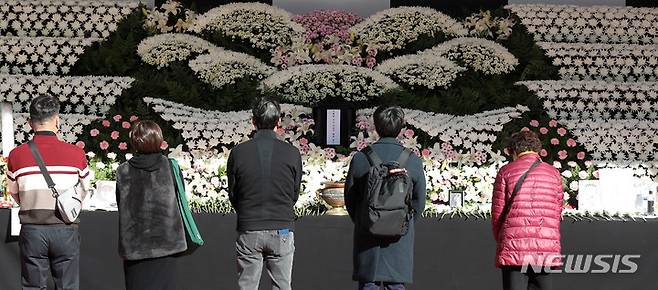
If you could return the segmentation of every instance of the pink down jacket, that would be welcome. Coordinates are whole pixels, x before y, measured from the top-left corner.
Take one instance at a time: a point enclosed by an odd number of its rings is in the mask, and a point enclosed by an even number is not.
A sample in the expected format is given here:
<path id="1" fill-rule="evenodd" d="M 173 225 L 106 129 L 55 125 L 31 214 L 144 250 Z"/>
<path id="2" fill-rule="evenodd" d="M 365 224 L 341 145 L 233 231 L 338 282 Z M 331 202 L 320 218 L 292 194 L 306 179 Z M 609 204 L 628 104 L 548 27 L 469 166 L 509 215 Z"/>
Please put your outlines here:
<path id="1" fill-rule="evenodd" d="M 530 172 L 514 200 L 510 202 L 510 197 L 518 180 L 531 166 L 536 160 L 540 160 L 540 156 L 536 154 L 528 154 L 502 167 L 498 173 L 495 181 L 492 202 L 492 219 L 493 233 L 497 244 L 496 257 L 496 266 L 521 266 L 525 264 L 556 267 L 561 265 L 560 223 L 563 206 L 563 188 L 561 175 L 555 167 L 543 162 Z M 502 215 L 505 204 L 512 203 L 506 220 Z"/>

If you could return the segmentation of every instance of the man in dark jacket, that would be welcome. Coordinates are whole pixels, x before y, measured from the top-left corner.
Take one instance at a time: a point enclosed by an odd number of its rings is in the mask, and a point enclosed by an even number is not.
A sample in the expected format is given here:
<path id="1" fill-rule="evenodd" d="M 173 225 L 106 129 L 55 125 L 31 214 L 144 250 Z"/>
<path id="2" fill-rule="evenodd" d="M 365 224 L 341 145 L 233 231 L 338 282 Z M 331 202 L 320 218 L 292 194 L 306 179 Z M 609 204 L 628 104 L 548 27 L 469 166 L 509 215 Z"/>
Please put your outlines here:
<path id="1" fill-rule="evenodd" d="M 237 227 L 238 237 L 236 242 L 239 283 L 239 290 L 258 290 L 263 260 L 273 282 L 273 289 L 291 290 L 291 282 L 294 248 L 293 224 L 294 220 L 294 207 L 299 195 L 302 173 L 302 163 L 300 153 L 294 146 L 277 138 L 276 131 L 280 124 L 280 105 L 274 101 L 263 99 L 254 106 L 252 122 L 258 130 L 252 140 L 236 146 L 230 153 L 227 167 L 230 200 L 238 215 Z"/>
<path id="2" fill-rule="evenodd" d="M 346 205 L 352 219 L 355 223 L 354 236 L 354 261 L 353 279 L 359 282 L 359 290 L 374 290 L 383 287 L 390 290 L 405 289 L 404 284 L 412 282 L 415 227 L 413 221 L 409 226 L 409 230 L 407 234 L 396 240 L 385 239 L 371 235 L 367 230 L 360 227 L 355 217 L 359 216 L 366 193 L 368 174 L 371 165 L 366 155 L 360 152 L 354 155 L 350 165 L 345 188 Z M 396 139 L 405 123 L 404 118 L 404 112 L 401 108 L 381 106 L 375 112 L 373 116 L 376 130 L 381 139 L 370 146 L 373 150 L 384 162 L 398 160 L 404 148 Z M 405 166 L 413 182 L 412 206 L 415 211 L 414 221 L 422 213 L 425 204 L 426 184 L 422 161 L 413 153 Z"/>

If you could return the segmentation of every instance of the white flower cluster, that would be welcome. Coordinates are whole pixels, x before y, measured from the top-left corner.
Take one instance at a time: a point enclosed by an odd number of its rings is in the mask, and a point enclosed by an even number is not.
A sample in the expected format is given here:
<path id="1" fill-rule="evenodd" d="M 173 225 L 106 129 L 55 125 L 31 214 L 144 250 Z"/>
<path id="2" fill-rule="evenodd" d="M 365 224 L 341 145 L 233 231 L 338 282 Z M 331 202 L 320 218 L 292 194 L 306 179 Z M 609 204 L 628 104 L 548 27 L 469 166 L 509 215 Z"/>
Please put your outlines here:
<path id="1" fill-rule="evenodd" d="M 195 24 L 191 29 L 198 33 L 207 32 L 215 32 L 234 39 L 238 39 L 250 43 L 254 48 L 270 50 L 280 46 L 287 47 L 299 42 L 303 42 L 303 36 L 304 28 L 299 24 L 292 21 L 289 13 L 279 8 L 260 3 L 231 3 L 214 8 L 198 17 Z"/>
<path id="2" fill-rule="evenodd" d="M 463 66 L 488 75 L 503 74 L 511 72 L 519 63 L 517 58 L 501 45 L 488 39 L 464 37 L 449 40 L 421 53 L 425 54 L 436 55 L 445 57 Z"/>
<path id="3" fill-rule="evenodd" d="M 40 75 L 45 74 L 54 75 L 67 74 L 87 47 L 99 39 L 85 38 L 63 38 L 41 37 L 20 37 L 6 36 L 0 38 L 0 73 L 9 74 L 29 74 Z"/>
<path id="4" fill-rule="evenodd" d="M 187 60 L 194 54 L 201 54 L 214 49 L 218 49 L 211 43 L 201 38 L 187 34 L 175 33 L 168 33 L 149 37 L 141 41 L 137 48 L 137 52 L 140 56 L 142 61 L 160 68 L 168 66 L 171 62 Z"/>
<path id="5" fill-rule="evenodd" d="M 647 44 L 658 44 L 658 10 L 651 8 L 643 8 L 600 6 L 589 7 L 585 6 L 516 4 L 505 6 L 519 17 L 530 33 L 534 34 L 535 41 L 560 42 L 598 43 L 624 43 Z"/>
<path id="6" fill-rule="evenodd" d="M 277 72 L 263 80 L 261 89 L 267 91 L 271 90 L 282 96 L 283 100 L 295 103 L 314 104 L 322 100 L 326 97 L 335 97 L 350 101 L 366 101 L 382 95 L 385 91 L 397 88 L 397 84 L 388 77 L 379 72 L 365 68 L 346 65 L 301 65 Z"/>
<path id="7" fill-rule="evenodd" d="M 593 159 L 597 161 L 622 161 L 626 160 L 643 161 L 649 161 L 656 160 L 655 152 L 658 145 L 658 123 L 654 120 L 648 120 L 626 119 L 620 120 L 580 119 L 578 120 L 563 120 L 561 121 L 585 148 L 592 153 Z"/>
<path id="8" fill-rule="evenodd" d="M 658 45 L 612 44 L 566 43 L 549 43 L 543 42 L 538 45 L 545 50 L 547 56 L 553 58 L 553 64 L 560 67 L 559 72 L 563 80 L 594 80 L 617 81 L 658 81 Z"/>
<path id="9" fill-rule="evenodd" d="M 201 80 L 217 88 L 220 88 L 228 84 L 236 83 L 235 81 L 246 77 L 250 77 L 261 80 L 277 71 L 272 67 L 268 66 L 258 59 L 247 54 L 218 49 L 214 49 L 208 54 L 201 55 L 189 63 L 190 67 Z"/>
<path id="10" fill-rule="evenodd" d="M 247 110 L 234 112 L 228 112 L 212 111 L 195 108 L 164 100 L 149 98 L 144 98 L 144 101 L 151 106 L 156 113 L 159 113 L 162 118 L 173 123 L 172 127 L 182 131 L 182 136 L 186 141 L 189 148 L 193 150 L 205 150 L 216 147 L 219 145 L 236 145 L 248 140 L 250 135 L 254 130 L 251 120 L 251 112 Z M 281 104 L 282 112 L 291 116 L 298 116 L 303 113 L 308 114 L 312 113 L 310 108 L 286 104 Z"/>
<path id="11" fill-rule="evenodd" d="M 612 119 L 645 119 L 658 120 L 658 82 L 639 82 L 635 83 L 596 81 L 526 81 L 517 83 L 525 86 L 543 100 L 544 107 L 551 118 L 560 119 L 601 119 L 605 120 Z"/>
<path id="12" fill-rule="evenodd" d="M 374 69 L 390 77 L 410 86 L 422 86 L 430 89 L 439 88 L 447 88 L 459 76 L 461 72 L 466 70 L 446 58 L 440 56 L 428 54 L 415 54 L 396 57 L 383 62 Z"/>
<path id="13" fill-rule="evenodd" d="M 426 133 L 433 138 L 437 137 L 441 142 L 450 144 L 451 146 L 460 147 L 477 151 L 490 152 L 492 143 L 496 140 L 496 133 L 501 132 L 505 124 L 516 118 L 520 118 L 523 113 L 530 110 L 526 107 L 520 105 L 515 108 L 511 107 L 488 111 L 472 115 L 458 116 L 428 112 L 416 110 L 404 109 L 406 123 Z M 357 120 L 362 119 L 371 120 L 374 112 L 374 108 L 370 108 L 357 111 Z"/>
<path id="14" fill-rule="evenodd" d="M 62 112 L 68 114 L 87 114 L 99 116 L 107 112 L 124 90 L 131 86 L 133 79 L 126 77 L 105 77 L 95 76 L 71 77 L 16 75 L 8 75 L 0 74 L 0 102 L 8 102 L 13 103 L 13 112 L 28 112 L 30 103 L 33 98 L 42 94 L 52 95 L 62 101 Z"/>
<path id="15" fill-rule="evenodd" d="M 136 9 L 140 1 L 93 1 L 71 0 L 5 0 L 0 3 L 0 35 L 31 37 L 43 36 L 54 37 L 82 37 L 105 38 L 117 29 L 117 23 L 127 15 Z"/>
<path id="16" fill-rule="evenodd" d="M 424 7 L 400 7 L 389 9 L 379 12 L 350 28 L 350 32 L 355 35 L 356 39 L 363 43 L 374 45 L 381 51 L 389 51 L 398 49 L 402 49 L 412 42 L 417 40 L 420 36 L 429 36 L 434 37 L 441 33 L 447 36 L 464 36 L 468 34 L 468 30 L 464 27 L 462 23 L 442 13 L 430 8 Z"/>
<path id="17" fill-rule="evenodd" d="M 452 190 L 464 190 L 464 202 L 467 208 L 471 206 L 477 206 L 481 204 L 486 204 L 491 202 L 494 182 L 499 169 L 504 164 L 499 161 L 484 165 L 473 165 L 457 166 L 450 164 L 437 163 L 430 159 L 425 159 L 425 169 L 426 181 L 428 192 L 428 197 L 432 202 L 439 201 L 449 202 L 449 192 Z"/>
<path id="18" fill-rule="evenodd" d="M 74 143 L 78 141 L 77 136 L 82 133 L 84 126 L 91 124 L 94 121 L 98 119 L 98 117 L 93 115 L 67 114 L 60 114 L 61 126 L 58 135 L 62 140 L 68 143 Z M 17 114 L 14 114 L 14 124 L 16 124 L 15 133 L 15 140 L 16 144 L 21 144 L 30 140 L 31 134 L 31 128 L 28 123 L 29 115 L 28 113 L 21 113 Z"/>

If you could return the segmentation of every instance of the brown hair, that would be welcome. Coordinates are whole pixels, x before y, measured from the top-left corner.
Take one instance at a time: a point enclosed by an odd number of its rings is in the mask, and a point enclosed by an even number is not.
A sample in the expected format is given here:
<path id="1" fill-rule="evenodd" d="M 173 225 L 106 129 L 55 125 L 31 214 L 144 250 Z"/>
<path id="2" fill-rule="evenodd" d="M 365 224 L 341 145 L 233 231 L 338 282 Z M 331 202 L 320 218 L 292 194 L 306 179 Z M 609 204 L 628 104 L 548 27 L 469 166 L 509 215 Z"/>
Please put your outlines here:
<path id="1" fill-rule="evenodd" d="M 161 146 L 163 142 L 163 136 L 162 131 L 158 124 L 152 121 L 148 120 L 143 120 L 134 125 L 130 133 L 130 142 L 133 149 L 136 153 L 142 154 L 157 153 L 161 152 Z"/>
<path id="2" fill-rule="evenodd" d="M 537 153 L 541 151 L 542 147 L 541 141 L 536 133 L 531 131 L 523 131 L 512 134 L 512 135 L 507 146 L 508 152 L 511 154 L 517 154 L 528 151 L 532 151 Z"/>

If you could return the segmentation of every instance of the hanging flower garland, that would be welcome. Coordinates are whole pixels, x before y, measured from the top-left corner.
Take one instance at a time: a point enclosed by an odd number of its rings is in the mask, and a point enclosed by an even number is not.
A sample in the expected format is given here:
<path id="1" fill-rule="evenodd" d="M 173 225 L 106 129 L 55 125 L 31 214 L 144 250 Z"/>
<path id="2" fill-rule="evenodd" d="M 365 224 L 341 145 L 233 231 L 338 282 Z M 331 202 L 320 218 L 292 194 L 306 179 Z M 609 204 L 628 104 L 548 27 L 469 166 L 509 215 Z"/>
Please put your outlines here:
<path id="1" fill-rule="evenodd" d="M 0 36 L 0 73 L 7 74 L 59 75 L 68 74 L 80 55 L 84 52 L 85 48 L 89 46 L 100 39 L 90 38 L 63 38 L 41 37 L 22 37 Z"/>
<path id="2" fill-rule="evenodd" d="M 488 75 L 503 74 L 511 72 L 518 64 L 518 59 L 505 48 L 501 45 L 489 40 L 478 38 L 464 37 L 466 38 L 456 38 L 440 44 L 423 52 L 425 54 L 441 56 L 445 57 L 459 64 L 468 68 Z"/>
<path id="3" fill-rule="evenodd" d="M 62 105 L 62 112 L 68 114 L 84 114 L 100 116 L 107 112 L 124 90 L 131 86 L 133 79 L 126 77 L 104 77 L 96 76 L 74 77 L 40 76 L 22 75 L 0 75 L 0 102 L 12 102 L 14 112 L 28 112 L 31 100 L 35 97 L 45 93 L 58 98 Z"/>
<path id="4" fill-rule="evenodd" d="M 217 88 L 220 88 L 228 84 L 236 83 L 235 81 L 246 77 L 250 77 L 261 80 L 275 72 L 275 68 L 266 65 L 258 59 L 247 54 L 215 49 L 208 54 L 201 55 L 188 63 L 190 67 L 201 80 Z"/>
<path id="5" fill-rule="evenodd" d="M 543 100 L 543 105 L 550 117 L 560 119 L 641 119 L 658 120 L 658 82 L 643 82 L 635 83 L 595 81 L 528 81 L 516 83 L 525 86 Z"/>
<path id="6" fill-rule="evenodd" d="M 423 54 L 419 55 L 415 54 L 413 55 L 406 55 L 393 58 L 385 61 L 376 67 L 376 70 L 392 78 L 410 86 L 422 86 L 430 89 L 441 88 L 446 88 L 466 69 L 443 57 L 429 54 Z"/>
<path id="7" fill-rule="evenodd" d="M 265 91 L 272 91 L 282 97 L 284 101 L 301 104 L 315 104 L 327 97 L 334 97 L 353 102 L 366 101 L 378 97 L 388 90 L 398 88 L 395 82 L 381 73 L 364 68 L 345 65 L 301 65 L 277 72 L 263 80 L 261 89 Z"/>
<path id="8" fill-rule="evenodd" d="M 256 48 L 269 50 L 281 46 L 290 46 L 295 43 L 303 41 L 302 36 L 304 29 L 301 25 L 292 21 L 289 13 L 284 10 L 268 5 L 260 3 L 231 3 L 214 8 L 198 17 L 192 30 L 198 33 L 210 32 L 211 33 L 215 32 L 230 38 L 242 40 L 247 42 Z"/>
<path id="9" fill-rule="evenodd" d="M 560 67 L 559 72 L 562 79 L 567 80 L 597 80 L 629 82 L 640 81 L 658 81 L 658 46 L 654 45 L 612 44 L 566 43 L 537 43 L 553 60 L 553 64 Z"/>
<path id="10" fill-rule="evenodd" d="M 535 41 L 581 43 L 622 43 L 645 44 L 658 44 L 658 28 L 655 24 L 658 19 L 658 14 L 655 9 L 649 8 L 602 6 L 589 7 L 585 6 L 561 5 L 513 4 L 505 6 L 518 16 L 531 34 L 534 34 Z"/>
<path id="11" fill-rule="evenodd" d="M 468 31 L 460 22 L 442 13 L 430 8 L 424 7 L 401 7 L 397 8 L 393 8 L 378 12 L 352 27 L 350 31 L 360 43 L 374 44 L 379 50 L 388 51 L 405 48 L 410 43 L 416 40 L 421 36 L 425 35 L 435 37 L 440 33 L 450 37 L 467 35 Z"/>
<path id="12" fill-rule="evenodd" d="M 201 38 L 192 35 L 176 33 L 161 34 L 149 37 L 141 41 L 137 48 L 137 52 L 143 62 L 162 68 L 168 66 L 170 62 L 186 60 L 196 54 L 201 54 L 211 50 L 220 49 L 211 43 Z"/>
<path id="13" fill-rule="evenodd" d="M 93 1 L 71 0 L 8 0 L 0 3 L 0 35 L 10 36 L 31 37 L 43 36 L 48 37 L 64 37 L 105 38 L 117 29 L 117 23 L 137 8 L 139 1 Z"/>

